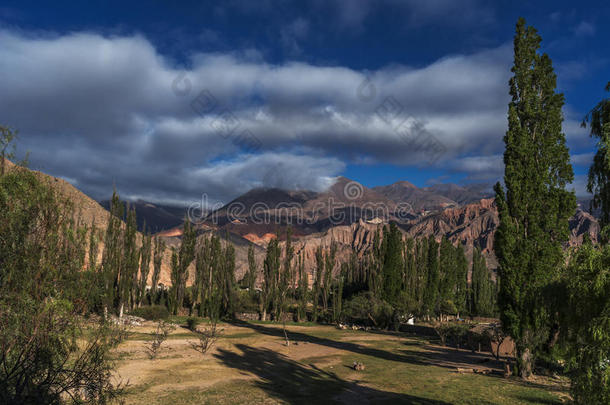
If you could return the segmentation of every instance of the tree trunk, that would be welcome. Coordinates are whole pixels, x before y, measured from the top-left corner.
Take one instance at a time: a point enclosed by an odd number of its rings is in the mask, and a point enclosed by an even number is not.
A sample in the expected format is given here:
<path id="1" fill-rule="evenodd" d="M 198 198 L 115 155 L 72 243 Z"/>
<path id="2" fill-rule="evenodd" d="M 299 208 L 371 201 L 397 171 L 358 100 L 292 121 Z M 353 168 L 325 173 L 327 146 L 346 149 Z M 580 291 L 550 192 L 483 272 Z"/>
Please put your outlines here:
<path id="1" fill-rule="evenodd" d="M 529 348 L 526 348 L 519 353 L 518 362 L 518 370 L 520 378 L 526 380 L 530 378 L 532 374 L 532 364 L 533 360 L 531 352 Z"/>
<path id="2" fill-rule="evenodd" d="M 119 319 L 122 319 L 123 315 L 124 305 L 122 302 L 120 305 L 119 315 Z"/>

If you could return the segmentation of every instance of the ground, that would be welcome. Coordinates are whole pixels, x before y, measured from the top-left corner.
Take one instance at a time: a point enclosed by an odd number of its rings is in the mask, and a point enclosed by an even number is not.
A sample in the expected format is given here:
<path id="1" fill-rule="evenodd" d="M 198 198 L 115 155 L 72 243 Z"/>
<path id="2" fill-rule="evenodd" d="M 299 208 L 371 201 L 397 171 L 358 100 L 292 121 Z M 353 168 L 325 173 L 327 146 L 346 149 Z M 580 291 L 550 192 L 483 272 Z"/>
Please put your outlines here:
<path id="1" fill-rule="evenodd" d="M 488 354 L 440 346 L 435 340 L 400 333 L 341 330 L 331 326 L 309 325 L 286 325 L 290 346 L 286 345 L 282 326 L 268 323 L 246 323 L 222 324 L 223 336 L 211 351 L 204 355 L 192 349 L 189 343 L 196 339 L 194 334 L 183 327 L 178 327 L 163 345 L 156 360 L 149 360 L 144 349 L 155 328 L 155 323 L 147 322 L 141 326 L 132 328 L 129 338 L 120 345 L 115 353 L 119 378 L 129 383 L 125 400 L 126 404 L 183 404 L 286 403 L 290 404 L 335 403 L 365 404 L 370 403 L 446 404 L 558 404 L 567 401 L 567 381 L 541 376 L 527 383 L 511 378 L 501 377 L 501 365 Z M 365 371 L 354 371 L 352 366 L 355 361 L 365 364 Z M 471 369 L 488 370 L 489 374 L 471 373 Z"/>

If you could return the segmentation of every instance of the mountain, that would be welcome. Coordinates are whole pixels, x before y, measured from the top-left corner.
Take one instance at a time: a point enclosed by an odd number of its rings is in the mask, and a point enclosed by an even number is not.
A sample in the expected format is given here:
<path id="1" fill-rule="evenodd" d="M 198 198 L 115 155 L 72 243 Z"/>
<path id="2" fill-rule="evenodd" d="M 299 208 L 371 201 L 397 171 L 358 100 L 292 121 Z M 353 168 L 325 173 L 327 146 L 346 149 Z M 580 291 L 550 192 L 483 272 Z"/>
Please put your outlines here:
<path id="1" fill-rule="evenodd" d="M 432 211 L 474 203 L 486 198 L 490 198 L 494 196 L 491 186 L 486 184 L 475 184 L 462 186 L 450 183 L 444 184 L 438 184 L 423 188 L 419 188 L 407 181 L 400 181 L 386 186 L 375 187 L 372 189 L 397 203 L 407 203 L 411 205 L 416 212 L 423 211 Z"/>
<path id="2" fill-rule="evenodd" d="M 254 189 L 196 222 L 199 239 L 216 235 L 233 243 L 236 251 L 236 279 L 240 279 L 247 271 L 247 250 L 254 245 L 256 261 L 261 269 L 267 244 L 273 237 L 283 239 L 288 225 L 293 229 L 295 252 L 304 254 L 306 271 L 313 273 L 315 266 L 315 251 L 318 246 L 329 246 L 334 242 L 338 245 L 337 260 L 347 260 L 353 251 L 362 256 L 371 247 L 375 232 L 383 230 L 383 224 L 396 221 L 405 237 L 420 238 L 433 236 L 438 240 L 444 236 L 455 244 L 463 244 L 468 258 L 475 247 L 480 247 L 491 270 L 497 266 L 493 248 L 493 238 L 499 222 L 497 210 L 493 198 L 483 198 L 475 202 L 465 203 L 484 193 L 485 188 L 444 185 L 419 188 L 405 181 L 371 189 L 342 176 L 325 192 L 305 191 L 290 191 L 273 188 Z M 170 284 L 171 247 L 179 247 L 181 232 L 180 226 L 182 210 L 139 201 L 135 203 L 137 215 L 160 227 L 174 226 L 155 235 L 164 239 L 168 246 L 163 261 L 160 282 L 166 285 Z M 94 223 L 99 230 L 105 229 L 110 214 L 106 209 L 65 181 L 42 173 L 35 172 L 60 194 L 74 203 L 76 213 L 84 224 Z M 585 235 L 596 242 L 600 226 L 593 216 L 579 208 L 570 220 L 570 246 L 581 245 Z M 189 283 L 194 280 L 194 264 L 189 269 Z M 97 261 L 101 262 L 103 247 L 102 242 Z M 413 204 L 419 211 L 404 207 Z"/>
<path id="3" fill-rule="evenodd" d="M 147 232 L 155 233 L 174 228 L 182 224 L 187 213 L 187 209 L 183 207 L 169 206 L 155 204 L 140 200 L 133 202 L 128 202 L 129 206 L 135 208 L 137 215 L 137 225 L 140 232 L 144 231 L 145 224 Z M 100 205 L 109 211 L 110 205 L 110 200 L 102 200 Z"/>
<path id="4" fill-rule="evenodd" d="M 373 190 L 397 203 L 406 203 L 412 206 L 413 210 L 417 212 L 423 210 L 436 210 L 456 205 L 456 202 L 445 196 L 432 190 L 418 188 L 408 181 L 400 181 L 390 185 L 373 187 Z"/>
<path id="5" fill-rule="evenodd" d="M 59 196 L 71 201 L 74 207 L 74 213 L 79 222 L 89 228 L 93 225 L 101 232 L 105 231 L 110 214 L 106 209 L 96 201 L 85 194 L 63 179 L 51 176 L 39 171 L 31 170 L 37 177 L 51 187 Z M 170 279 L 171 250 L 167 248 L 163 258 L 159 283 L 167 285 L 171 284 Z M 101 240 L 98 250 L 97 264 L 101 264 L 104 246 L 103 239 Z M 6 160 L 7 170 L 14 170 L 16 165 Z M 180 241 L 176 239 L 167 239 L 169 246 L 176 245 Z M 138 231 L 137 236 L 138 243 L 141 243 L 142 234 Z M 152 270 L 149 276 L 152 277 Z M 89 261 L 87 256 L 86 261 Z"/>
<path id="6" fill-rule="evenodd" d="M 443 196 L 451 200 L 460 205 L 475 203 L 483 199 L 494 197 L 493 189 L 491 185 L 481 183 L 461 186 L 451 183 L 447 183 L 445 184 L 437 184 L 423 189 L 425 190 Z"/>
<path id="7" fill-rule="evenodd" d="M 250 191 L 232 201 L 221 208 L 210 213 L 199 225 L 199 229 L 221 229 L 243 236 L 248 235 L 250 240 L 257 240 L 266 235 L 283 235 L 289 225 L 297 237 L 325 231 L 334 226 L 354 224 L 360 220 L 380 223 L 409 217 L 416 218 L 411 209 L 402 210 L 396 202 L 373 190 L 345 177 L 339 177 L 329 189 L 323 192 L 303 191 L 290 191 L 273 188 L 258 188 Z"/>

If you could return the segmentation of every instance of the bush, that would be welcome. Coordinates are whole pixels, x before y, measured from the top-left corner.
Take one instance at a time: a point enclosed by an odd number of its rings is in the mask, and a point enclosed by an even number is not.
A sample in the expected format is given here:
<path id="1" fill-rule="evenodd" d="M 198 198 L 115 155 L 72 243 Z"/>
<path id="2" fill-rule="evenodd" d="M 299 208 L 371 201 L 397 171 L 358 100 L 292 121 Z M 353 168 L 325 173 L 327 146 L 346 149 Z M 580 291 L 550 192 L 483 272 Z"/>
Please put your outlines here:
<path id="1" fill-rule="evenodd" d="M 384 328 L 389 327 L 393 320 L 393 309 L 391 305 L 368 292 L 357 295 L 345 303 L 343 310 L 343 317 L 349 322 Z"/>
<path id="2" fill-rule="evenodd" d="M 192 331 L 196 331 L 197 327 L 197 326 L 200 322 L 201 321 L 197 318 L 193 317 L 186 318 L 187 328 Z"/>
<path id="3" fill-rule="evenodd" d="M 236 291 L 236 297 L 235 312 L 258 312 L 259 308 L 258 300 L 257 300 L 256 296 L 252 296 L 248 291 L 242 290 Z"/>
<path id="4" fill-rule="evenodd" d="M 152 305 L 150 306 L 145 306 L 137 308 L 130 312 L 130 315 L 138 316 L 147 320 L 157 320 L 166 319 L 170 316 L 167 307 L 159 305 Z"/>

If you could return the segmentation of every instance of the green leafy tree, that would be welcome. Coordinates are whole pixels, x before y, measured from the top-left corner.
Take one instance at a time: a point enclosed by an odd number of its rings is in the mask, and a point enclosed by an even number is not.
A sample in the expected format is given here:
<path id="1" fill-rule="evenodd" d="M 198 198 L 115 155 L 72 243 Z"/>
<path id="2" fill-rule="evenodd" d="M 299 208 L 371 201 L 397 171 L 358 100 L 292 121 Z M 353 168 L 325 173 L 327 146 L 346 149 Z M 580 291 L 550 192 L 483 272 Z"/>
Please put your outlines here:
<path id="1" fill-rule="evenodd" d="M 564 103 L 563 95 L 555 92 L 556 78 L 549 55 L 538 53 L 541 39 L 534 28 L 526 26 L 524 18 L 518 20 L 514 42 L 514 57 L 513 76 L 510 80 L 510 100 L 508 114 L 508 130 L 504 138 L 506 148 L 504 155 L 506 193 L 499 182 L 495 188 L 500 221 L 495 240 L 495 251 L 499 260 L 500 291 L 499 303 L 503 328 L 516 342 L 518 374 L 525 379 L 531 375 L 533 362 L 538 350 L 548 337 L 549 327 L 549 314 L 544 289 L 556 276 L 563 259 L 562 245 L 568 238 L 568 218 L 573 214 L 575 207 L 575 194 L 566 191 L 565 186 L 573 181 L 573 173 L 562 127 L 562 107 Z"/>
<path id="2" fill-rule="evenodd" d="M 172 270 L 171 275 L 173 296 L 172 299 L 172 311 L 175 316 L 183 304 L 186 288 L 186 283 L 188 276 L 188 268 L 195 256 L 196 232 L 190 221 L 187 218 L 184 223 L 182 237 L 179 249 L 176 253 L 175 249 L 172 254 Z"/>
<path id="3" fill-rule="evenodd" d="M 73 206 L 57 194 L 49 185 L 27 169 L 18 167 L 7 171 L 0 176 L 0 404 L 16 404 L 107 403 L 119 396 L 123 390 L 114 383 L 113 366 L 109 353 L 115 334 L 108 324 L 84 326 L 82 315 L 93 308 L 82 307 L 88 300 L 89 288 L 88 271 L 84 271 L 87 246 L 86 232 L 73 217 Z"/>
<path id="4" fill-rule="evenodd" d="M 14 150 L 14 142 L 16 137 L 16 133 L 9 128 L 4 126 L 0 126 L 0 175 L 3 175 L 5 171 L 6 159 L 13 159 L 15 155 Z"/>
<path id="5" fill-rule="evenodd" d="M 467 259 L 466 258 L 463 245 L 459 245 L 455 251 L 455 256 L 456 263 L 455 265 L 456 275 L 455 296 L 454 301 L 458 314 L 467 311 L 468 293 L 468 272 L 469 268 Z"/>
<path id="6" fill-rule="evenodd" d="M 396 304 L 403 286 L 403 278 L 402 274 L 403 270 L 403 248 L 402 235 L 395 223 L 392 223 L 386 231 L 384 237 L 387 242 L 384 255 L 382 271 L 383 291 L 382 299 L 391 304 Z"/>
<path id="7" fill-rule="evenodd" d="M 312 321 L 316 323 L 318 318 L 319 312 L 319 305 L 320 293 L 322 281 L 322 277 L 325 269 L 324 252 L 320 245 L 316 250 L 315 256 L 316 260 L 316 271 L 313 288 L 312 295 L 312 302 L 313 306 Z"/>
<path id="8" fill-rule="evenodd" d="M 145 232 L 142 238 L 142 244 L 140 252 L 140 275 L 138 292 L 139 294 L 137 305 L 141 306 L 145 298 L 146 294 L 146 289 L 148 277 L 150 270 L 150 265 L 152 253 L 152 236 Z"/>
<path id="9" fill-rule="evenodd" d="M 567 297 L 563 313 L 567 314 L 564 330 L 568 331 L 566 339 L 568 344 L 568 369 L 571 380 L 571 389 L 574 400 L 579 404 L 610 404 L 610 246 L 594 247 L 590 242 L 584 244 L 571 258 L 566 274 Z"/>
<path id="10" fill-rule="evenodd" d="M 485 259 L 478 248 L 473 251 L 472 270 L 471 297 L 471 314 L 481 316 L 489 316 L 493 315 L 495 304 L 494 287 Z"/>
<path id="11" fill-rule="evenodd" d="M 305 270 L 303 254 L 298 255 L 298 263 L 297 265 L 299 278 L 298 293 L 299 302 L 298 317 L 298 321 L 300 322 L 306 319 L 307 305 L 307 301 L 309 282 L 308 274 Z"/>
<path id="12" fill-rule="evenodd" d="M 427 254 L 427 280 L 424 295 L 424 310 L 427 315 L 433 314 L 438 309 L 438 300 L 440 279 L 439 260 L 438 255 L 439 245 L 436 241 L 433 235 L 428 238 L 427 245 L 428 249 Z"/>
<path id="13" fill-rule="evenodd" d="M 255 297 L 256 293 L 255 286 L 256 288 L 256 282 L 258 271 L 258 267 L 256 261 L 254 249 L 254 245 L 253 244 L 249 246 L 248 253 L 248 272 L 246 276 L 247 285 L 248 287 L 250 297 Z"/>
<path id="14" fill-rule="evenodd" d="M 273 300 L 276 295 L 277 283 L 278 278 L 281 265 L 281 250 L 277 238 L 273 238 L 269 243 L 267 247 L 267 252 L 263 267 L 263 271 L 264 279 L 260 304 L 262 320 L 266 320 L 267 311 Z"/>
<path id="15" fill-rule="evenodd" d="M 602 228 L 610 224 L 610 120 L 610 98 L 606 98 L 601 101 L 588 113 L 583 122 L 583 126 L 589 125 L 591 136 L 597 139 L 598 143 L 596 152 L 593 163 L 589 170 L 588 179 L 587 190 L 593 194 L 592 204 L 593 208 L 601 208 L 600 224 Z M 606 91 L 610 91 L 610 81 L 606 87 Z"/>
<path id="16" fill-rule="evenodd" d="M 151 300 L 156 300 L 157 291 L 161 268 L 163 258 L 166 247 L 165 243 L 158 235 L 154 239 L 154 245 L 153 268 L 153 273 L 151 281 Z"/>
<path id="17" fill-rule="evenodd" d="M 324 252 L 323 259 L 323 264 L 324 268 L 323 273 L 322 298 L 324 311 L 326 312 L 328 309 L 328 303 L 333 282 L 332 275 L 335 266 L 335 262 L 337 247 L 336 243 L 332 241 L 329 250 Z"/>

